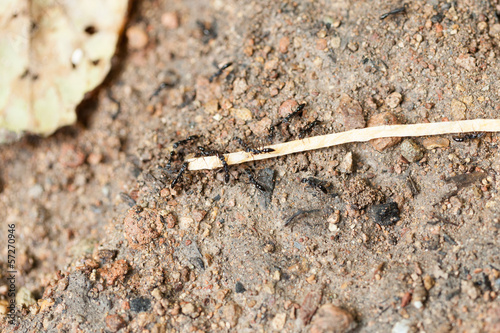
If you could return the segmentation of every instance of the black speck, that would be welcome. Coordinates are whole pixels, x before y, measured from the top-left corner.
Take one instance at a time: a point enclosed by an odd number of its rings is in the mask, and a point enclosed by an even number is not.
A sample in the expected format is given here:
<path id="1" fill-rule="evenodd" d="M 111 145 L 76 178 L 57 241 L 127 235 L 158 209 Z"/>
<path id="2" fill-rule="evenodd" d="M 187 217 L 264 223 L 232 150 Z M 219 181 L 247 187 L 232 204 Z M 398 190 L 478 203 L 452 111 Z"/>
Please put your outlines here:
<path id="1" fill-rule="evenodd" d="M 371 212 L 372 217 L 377 224 L 384 226 L 388 226 L 393 225 L 400 220 L 400 213 L 396 202 L 391 202 L 386 204 L 376 205 L 372 207 Z"/>
<path id="2" fill-rule="evenodd" d="M 145 312 L 149 310 L 151 306 L 151 302 L 150 299 L 143 297 L 139 297 L 134 299 L 130 300 L 130 307 L 131 311 L 136 312 Z"/>
<path id="3" fill-rule="evenodd" d="M 241 282 L 237 282 L 235 286 L 235 292 L 238 293 L 242 293 L 246 291 L 246 290 L 242 283 Z"/>
<path id="4" fill-rule="evenodd" d="M 217 202 L 221 199 L 221 197 L 219 194 L 217 195 L 212 199 Z"/>
<path id="5" fill-rule="evenodd" d="M 431 17 L 431 21 L 434 23 L 441 23 L 444 17 L 441 13 L 439 13 Z"/>

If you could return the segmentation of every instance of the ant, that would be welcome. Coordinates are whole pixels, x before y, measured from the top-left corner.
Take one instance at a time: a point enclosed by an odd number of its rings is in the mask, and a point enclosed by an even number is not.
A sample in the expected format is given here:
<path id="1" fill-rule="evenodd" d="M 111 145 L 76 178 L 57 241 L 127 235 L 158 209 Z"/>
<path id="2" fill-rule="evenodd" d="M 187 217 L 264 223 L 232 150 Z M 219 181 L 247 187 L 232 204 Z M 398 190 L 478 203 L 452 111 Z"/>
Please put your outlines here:
<path id="1" fill-rule="evenodd" d="M 250 148 L 241 138 L 237 137 L 235 137 L 234 140 L 238 141 L 238 143 L 246 150 L 244 151 L 250 153 L 255 154 L 268 153 L 273 152 L 276 150 L 272 148 L 266 148 L 258 149 Z"/>
<path id="2" fill-rule="evenodd" d="M 275 132 L 275 128 L 283 123 L 289 123 L 292 117 L 299 116 L 301 115 L 303 110 L 306 105 L 305 103 L 301 103 L 303 104 L 299 104 L 295 110 L 296 111 L 294 111 L 278 121 L 276 124 L 271 124 L 270 128 L 269 126 L 269 131 L 268 140 L 272 140 L 273 137 Z"/>
<path id="3" fill-rule="evenodd" d="M 301 103 L 303 104 L 299 104 L 295 111 L 294 111 L 282 119 L 281 123 L 289 123 L 292 117 L 299 115 L 300 116 L 302 112 L 302 111 L 306 105 L 305 103 Z"/>
<path id="4" fill-rule="evenodd" d="M 230 178 L 229 171 L 229 167 L 226 160 L 225 156 L 221 153 L 217 151 L 213 150 L 208 150 L 204 147 L 200 146 L 198 146 L 199 154 L 198 156 L 207 156 L 214 155 L 218 157 L 221 162 L 222 163 L 225 174 L 224 179 L 225 183 L 229 183 Z"/>
<path id="5" fill-rule="evenodd" d="M 315 120 L 314 121 L 306 125 L 300 132 L 298 138 L 299 136 L 299 140 L 300 139 L 304 138 L 307 133 L 312 130 L 313 127 L 321 123 L 319 122 L 321 121 Z"/>
<path id="6" fill-rule="evenodd" d="M 320 181 L 314 178 L 310 177 L 308 178 L 303 178 L 301 181 L 302 183 L 306 183 L 310 186 L 314 188 L 316 188 L 320 190 L 325 194 L 329 193 L 328 192 L 326 188 L 322 185 Z"/>
<path id="7" fill-rule="evenodd" d="M 210 76 L 209 81 L 211 83 L 212 83 L 214 79 L 220 76 L 223 72 L 223 71 L 232 65 L 232 62 L 228 62 L 220 67 L 214 74 Z"/>
<path id="8" fill-rule="evenodd" d="M 191 141 L 197 140 L 201 137 L 197 135 L 192 135 L 183 140 L 181 140 L 173 144 L 173 147 L 174 149 L 182 145 L 189 143 Z"/>
<path id="9" fill-rule="evenodd" d="M 397 8 L 390 11 L 381 15 L 380 18 L 382 20 L 383 20 L 389 16 L 392 15 L 407 11 L 406 10 L 406 3 L 403 7 Z"/>
<path id="10" fill-rule="evenodd" d="M 169 87 L 173 87 L 174 85 L 171 83 L 166 82 L 162 82 L 158 87 L 152 94 L 149 98 L 149 102 L 150 101 L 155 97 L 158 96 L 160 92 L 164 89 Z"/>
<path id="11" fill-rule="evenodd" d="M 171 184 L 171 188 L 174 188 L 177 183 L 181 180 L 183 174 L 186 170 L 188 166 L 189 163 L 188 162 L 184 162 L 181 167 L 177 176 L 172 182 Z"/>
<path id="12" fill-rule="evenodd" d="M 263 185 L 256 181 L 253 175 L 250 170 L 250 169 L 247 168 L 244 170 L 248 177 L 250 182 L 251 183 L 259 190 L 262 192 L 266 192 L 266 188 Z"/>
<path id="13" fill-rule="evenodd" d="M 463 134 L 459 136 L 454 136 L 452 137 L 454 141 L 459 142 L 463 142 L 465 141 L 483 137 L 486 134 L 483 132 L 479 132 L 481 133 L 475 132 L 473 133 Z"/>

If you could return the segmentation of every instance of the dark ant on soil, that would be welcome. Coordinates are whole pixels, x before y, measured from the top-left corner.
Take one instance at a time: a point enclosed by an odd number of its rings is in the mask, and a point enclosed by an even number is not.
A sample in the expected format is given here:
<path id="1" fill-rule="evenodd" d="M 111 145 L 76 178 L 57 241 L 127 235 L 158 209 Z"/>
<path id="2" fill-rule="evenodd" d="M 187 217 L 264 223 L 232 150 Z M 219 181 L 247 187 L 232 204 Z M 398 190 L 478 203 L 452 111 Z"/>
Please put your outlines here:
<path id="1" fill-rule="evenodd" d="M 152 94 L 149 98 L 149 102 L 150 101 L 155 97 L 158 96 L 161 91 L 168 87 L 173 87 L 173 84 L 165 82 L 162 82 L 158 87 Z"/>
<path id="2" fill-rule="evenodd" d="M 283 123 L 289 123 L 291 119 L 292 118 L 296 116 L 301 116 L 303 110 L 306 105 L 307 104 L 303 103 L 299 105 L 298 106 L 295 111 L 294 111 L 282 119 L 284 120 L 280 121 Z"/>
<path id="3" fill-rule="evenodd" d="M 184 162 L 181 167 L 177 176 L 172 182 L 171 184 L 171 188 L 174 188 L 177 183 L 181 180 L 183 174 L 187 169 L 189 163 L 188 162 Z"/>
<path id="4" fill-rule="evenodd" d="M 107 96 L 111 101 L 117 105 L 117 109 L 115 113 L 111 115 L 112 120 L 115 120 L 121 112 L 121 105 L 119 101 L 114 98 L 110 90 L 107 90 Z"/>
<path id="5" fill-rule="evenodd" d="M 458 136 L 454 136 L 452 137 L 454 141 L 459 142 L 463 142 L 474 139 L 483 137 L 486 134 L 483 132 L 476 132 L 472 133 L 464 134 Z"/>
<path id="6" fill-rule="evenodd" d="M 245 150 L 245 152 L 255 154 L 253 155 L 265 153 L 270 153 L 275 151 L 275 149 L 271 148 L 267 148 L 257 149 L 249 147 L 241 138 L 237 137 L 235 137 L 234 140 L 238 141 L 238 142 Z"/>
<path id="7" fill-rule="evenodd" d="M 291 222 L 299 216 L 304 215 L 302 214 L 307 214 L 317 212 L 321 210 L 317 209 L 309 210 L 304 210 L 300 209 L 289 218 L 285 220 L 285 224 L 283 225 L 285 226 L 289 225 Z"/>
<path id="8" fill-rule="evenodd" d="M 214 79 L 220 76 L 223 72 L 223 71 L 232 65 L 232 62 L 228 62 L 220 67 L 214 74 L 210 76 L 209 81 L 211 83 L 212 83 Z"/>
<path id="9" fill-rule="evenodd" d="M 174 149 L 179 147 L 180 145 L 184 145 L 190 142 L 190 141 L 194 141 L 200 138 L 200 136 L 198 135 L 192 135 L 183 140 L 178 141 L 173 144 L 173 147 Z"/>
<path id="10" fill-rule="evenodd" d="M 217 151 L 213 150 L 208 150 L 204 147 L 198 145 L 198 149 L 199 153 L 197 154 L 198 158 L 200 156 L 207 156 L 214 155 L 218 157 L 221 162 L 222 163 L 225 174 L 224 179 L 225 183 L 229 183 L 230 176 L 229 171 L 229 166 L 227 163 L 225 156 L 221 153 Z"/>
<path id="11" fill-rule="evenodd" d="M 201 31 L 203 35 L 202 37 L 202 41 L 205 45 L 206 44 L 211 40 L 216 38 L 217 36 L 217 26 L 215 21 L 211 22 L 213 23 L 203 22 L 198 20 L 196 23 L 198 27 Z"/>
<path id="12" fill-rule="evenodd" d="M 380 20 L 384 20 L 386 18 L 391 15 L 393 15 L 407 11 L 406 10 L 406 5 L 402 6 L 404 7 L 397 8 L 390 11 L 381 15 L 380 18 Z"/>
<path id="13" fill-rule="evenodd" d="M 300 181 L 303 183 L 305 183 L 314 188 L 316 188 L 323 192 L 325 194 L 329 193 L 328 192 L 326 188 L 320 183 L 322 182 L 314 178 L 310 177 L 311 178 L 304 178 Z"/>
<path id="14" fill-rule="evenodd" d="M 305 137 L 305 135 L 313 129 L 313 127 L 314 127 L 321 123 L 317 120 L 314 120 L 314 121 L 306 125 L 300 132 L 298 137 L 301 139 Z"/>
<path id="15" fill-rule="evenodd" d="M 297 116 L 301 116 L 303 110 L 306 105 L 307 104 L 303 103 L 298 105 L 296 109 L 291 113 L 278 121 L 276 124 L 272 124 L 269 128 L 269 132 L 268 139 L 269 140 L 271 141 L 274 136 L 276 127 L 277 127 L 283 123 L 290 123 L 290 121 L 293 117 Z"/>
<path id="16" fill-rule="evenodd" d="M 250 183 L 252 183 L 256 188 L 262 192 L 266 192 L 266 190 L 264 186 L 255 180 L 255 179 L 249 168 L 245 169 L 245 173 L 246 173 L 249 179 Z"/>
<path id="17" fill-rule="evenodd" d="M 215 155 L 221 160 L 224 170 L 225 173 L 224 180 L 226 184 L 229 183 L 230 178 L 229 171 L 229 167 L 226 160 L 225 156 L 221 153 L 219 152 L 215 152 Z"/>

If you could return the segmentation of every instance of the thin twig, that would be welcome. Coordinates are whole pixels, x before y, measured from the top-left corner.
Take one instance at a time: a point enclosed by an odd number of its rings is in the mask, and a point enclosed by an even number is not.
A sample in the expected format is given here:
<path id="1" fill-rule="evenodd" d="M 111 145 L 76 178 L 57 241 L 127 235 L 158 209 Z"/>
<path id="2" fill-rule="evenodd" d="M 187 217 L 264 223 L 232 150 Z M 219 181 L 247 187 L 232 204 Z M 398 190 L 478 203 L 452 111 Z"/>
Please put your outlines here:
<path id="1" fill-rule="evenodd" d="M 296 153 L 330 147 L 342 144 L 356 142 L 365 142 L 374 139 L 389 137 L 412 137 L 447 134 L 478 132 L 500 132 L 500 119 L 478 119 L 472 120 L 432 123 L 424 123 L 408 125 L 392 125 L 371 127 L 312 137 L 268 146 L 263 148 L 271 148 L 275 150 L 271 152 L 263 154 L 254 154 L 243 151 L 233 153 L 225 154 L 227 164 L 231 165 L 276 157 Z M 213 169 L 222 167 L 221 159 L 216 156 L 209 156 L 190 159 L 188 169 L 192 170 Z"/>

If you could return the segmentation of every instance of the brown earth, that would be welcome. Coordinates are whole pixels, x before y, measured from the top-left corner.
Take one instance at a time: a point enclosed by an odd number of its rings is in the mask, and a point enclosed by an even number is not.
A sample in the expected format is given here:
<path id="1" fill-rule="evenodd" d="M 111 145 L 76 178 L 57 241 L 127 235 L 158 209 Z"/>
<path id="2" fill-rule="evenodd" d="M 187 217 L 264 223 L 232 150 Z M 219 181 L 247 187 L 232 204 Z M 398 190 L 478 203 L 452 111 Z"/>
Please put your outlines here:
<path id="1" fill-rule="evenodd" d="M 454 138 L 450 136 L 347 145 L 230 167 L 228 185 L 223 170 L 187 172 L 171 190 L 184 156 L 197 152 L 197 145 L 224 152 L 243 149 L 232 137 L 240 137 L 252 148 L 296 138 L 311 121 L 320 121 L 307 135 L 325 134 L 367 125 L 374 115 L 391 112 L 382 118 L 408 123 L 499 117 L 500 2 L 496 1 L 410 1 L 405 10 L 381 20 L 380 15 L 402 6 L 397 1 L 174 1 L 136 2 L 125 34 L 130 40 L 116 60 L 115 71 L 92 99 L 81 107 L 80 122 L 45 139 L 27 136 L 20 142 L 0 147 L 1 181 L 0 206 L 5 215 L 0 231 L 6 240 L 9 224 L 15 223 L 17 284 L 19 297 L 16 325 L 12 326 L 1 313 L 1 332 L 124 332 L 205 331 L 384 332 L 500 332 L 500 235 L 500 170 L 499 133 Z M 0 251 L 0 312 L 4 314 L 7 298 L 7 246 Z M 270 133 L 270 126 L 293 112 L 300 103 L 306 104 L 301 116 L 294 116 Z M 193 134 L 203 137 L 180 146 L 170 162 L 172 144 Z M 151 96 L 163 81 L 166 88 Z"/>

